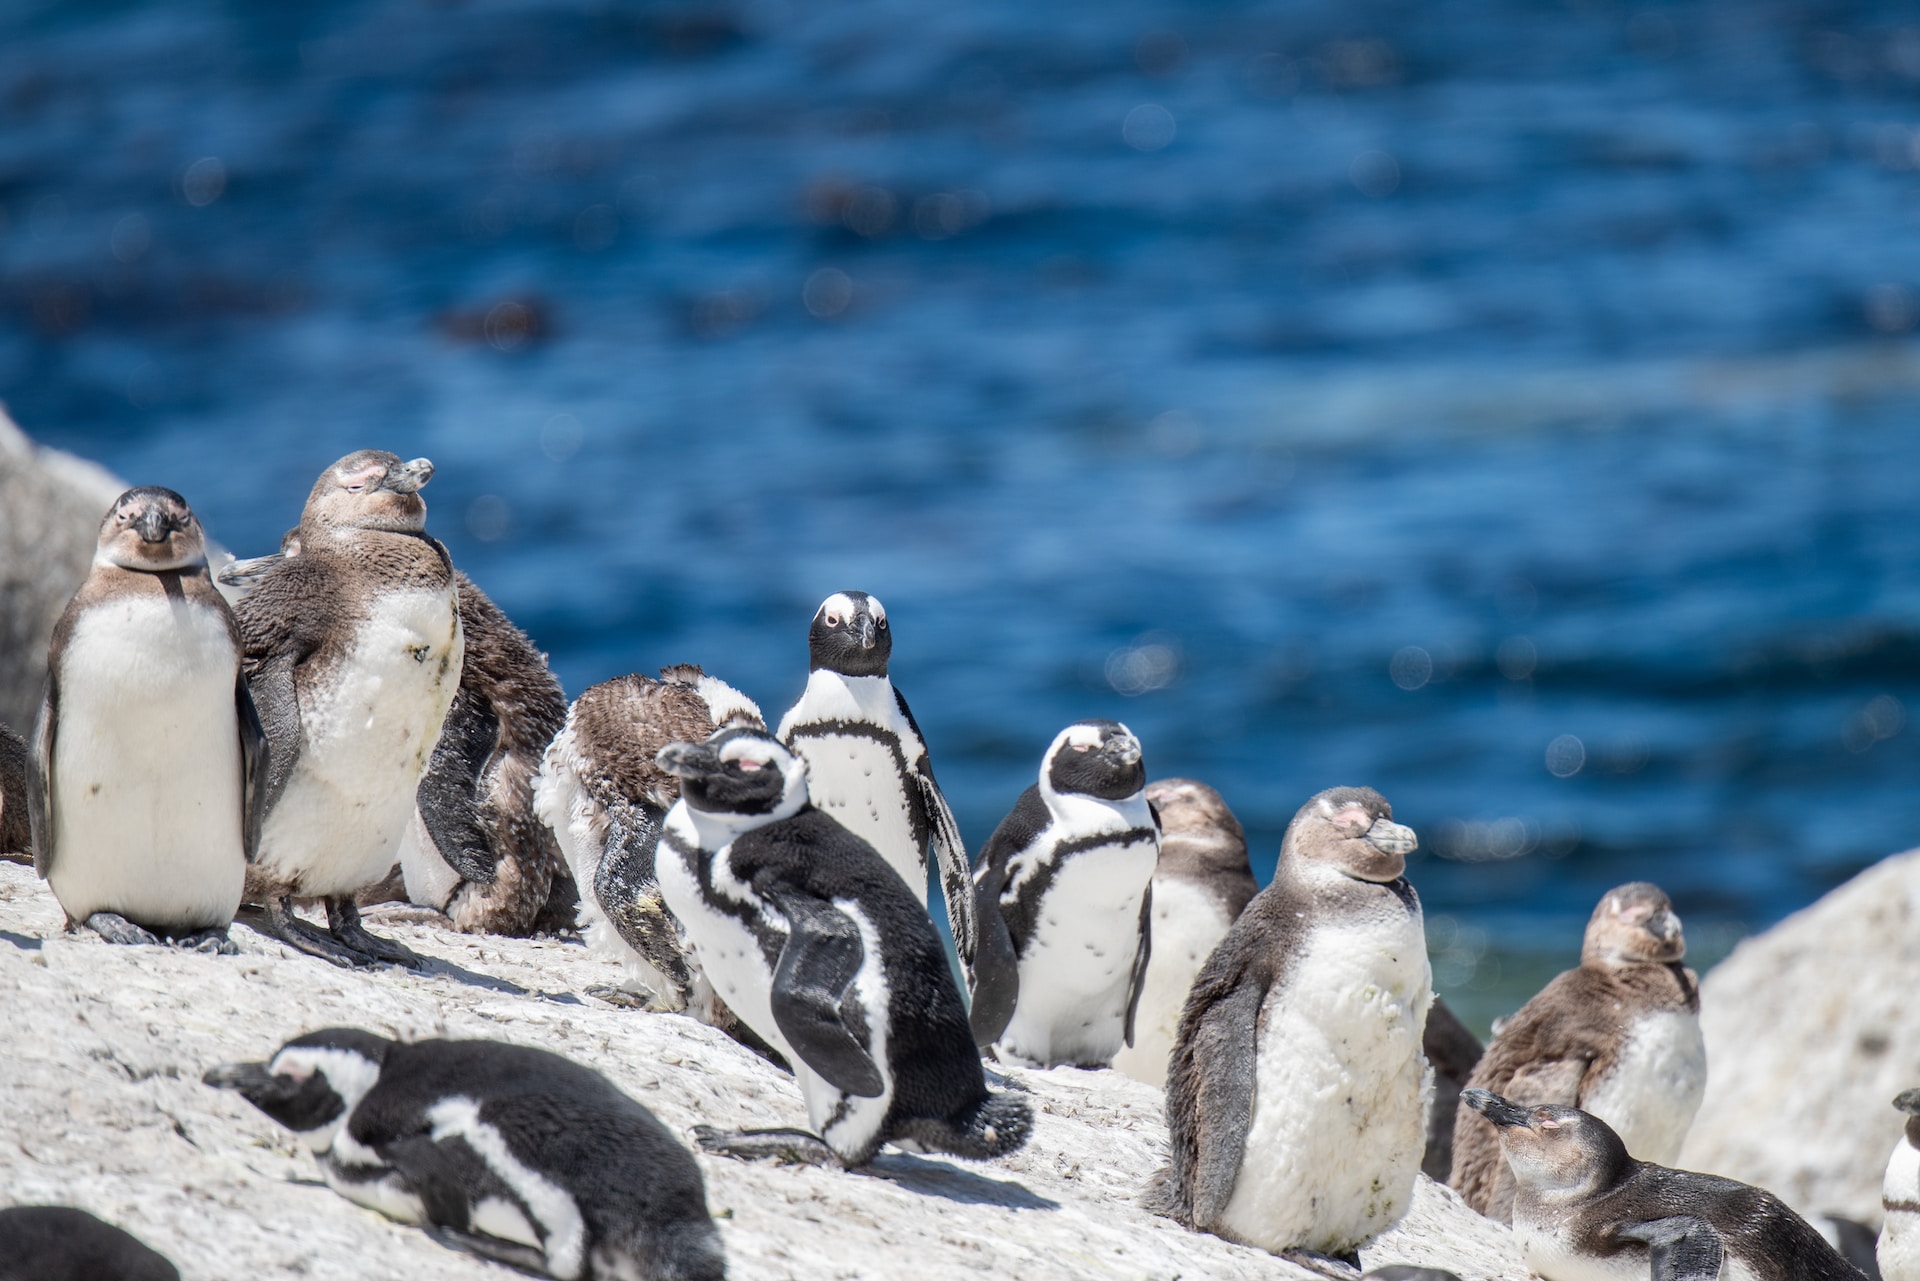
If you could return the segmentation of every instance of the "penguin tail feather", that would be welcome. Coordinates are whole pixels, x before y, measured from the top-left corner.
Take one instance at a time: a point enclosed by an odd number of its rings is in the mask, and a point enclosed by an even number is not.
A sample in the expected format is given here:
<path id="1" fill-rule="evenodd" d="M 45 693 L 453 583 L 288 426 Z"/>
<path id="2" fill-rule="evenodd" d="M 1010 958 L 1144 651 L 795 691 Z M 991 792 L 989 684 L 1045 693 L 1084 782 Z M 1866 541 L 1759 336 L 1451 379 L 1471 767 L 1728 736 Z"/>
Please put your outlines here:
<path id="1" fill-rule="evenodd" d="M 946 1119 L 916 1118 L 904 1125 L 902 1137 L 912 1138 L 928 1148 L 971 1159 L 991 1159 L 1016 1151 L 1026 1143 L 1032 1132 L 1033 1122 L 1031 1107 L 1024 1098 L 1004 1092 L 988 1094 L 971 1108 Z"/>
<path id="2" fill-rule="evenodd" d="M 712 1220 L 706 1217 L 703 1204 L 700 1216 L 656 1228 L 644 1242 L 635 1242 L 630 1255 L 637 1260 L 645 1260 L 650 1266 L 639 1269 L 637 1274 L 660 1281 L 725 1281 L 726 1259 L 719 1233 Z M 633 1271 L 616 1269 L 612 1260 L 596 1259 L 597 1275 L 612 1276 L 634 1275 Z"/>

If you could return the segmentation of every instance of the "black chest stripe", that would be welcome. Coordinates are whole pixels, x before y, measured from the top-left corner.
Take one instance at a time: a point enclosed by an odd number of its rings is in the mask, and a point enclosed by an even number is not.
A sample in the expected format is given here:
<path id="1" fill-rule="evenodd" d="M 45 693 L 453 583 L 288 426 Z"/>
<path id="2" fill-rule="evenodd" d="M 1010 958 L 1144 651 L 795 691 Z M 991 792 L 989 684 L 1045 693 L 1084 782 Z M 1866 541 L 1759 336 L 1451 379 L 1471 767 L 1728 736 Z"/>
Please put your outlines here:
<path id="1" fill-rule="evenodd" d="M 924 856 L 931 828 L 924 802 L 912 781 L 917 772 L 906 759 L 903 745 L 898 735 L 888 728 L 866 721 L 830 719 L 796 725 L 788 736 L 796 742 L 803 738 L 824 738 L 838 736 L 864 739 L 886 747 L 891 757 L 896 777 L 902 782 L 902 791 L 916 848 Z"/>
<path id="2" fill-rule="evenodd" d="M 778 914 L 764 912 L 755 897 L 745 901 L 719 893 L 714 883 L 713 868 L 720 855 L 709 856 L 703 849 L 690 849 L 670 830 L 663 833 L 661 840 L 673 848 L 676 856 L 684 858 L 692 869 L 701 898 L 710 909 L 739 922 L 758 943 L 770 972 L 778 968 L 780 954 L 785 943 L 785 934 L 768 930 L 766 916 Z"/>

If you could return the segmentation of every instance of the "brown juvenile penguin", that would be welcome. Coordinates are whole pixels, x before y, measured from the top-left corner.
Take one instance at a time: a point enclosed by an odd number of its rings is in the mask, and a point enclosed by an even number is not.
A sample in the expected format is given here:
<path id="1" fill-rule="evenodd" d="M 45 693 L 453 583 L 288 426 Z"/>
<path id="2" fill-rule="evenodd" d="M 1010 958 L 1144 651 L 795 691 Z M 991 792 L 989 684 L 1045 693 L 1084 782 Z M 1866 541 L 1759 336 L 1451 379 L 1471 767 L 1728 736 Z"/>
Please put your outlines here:
<path id="1" fill-rule="evenodd" d="M 263 928 L 296 949 L 342 965 L 418 961 L 408 949 L 369 934 L 360 923 L 353 895 L 388 874 L 414 807 L 415 795 L 459 685 L 464 648 L 454 575 L 445 548 L 425 532 L 426 506 L 419 493 L 434 471 L 426 458 L 406 462 L 386 451 L 364 450 L 344 457 L 317 478 L 296 531 L 297 551 L 262 570 L 235 609 L 244 636 L 248 677 L 272 748 L 260 856 L 248 871 L 247 899 L 265 906 Z M 323 934 L 292 915 L 294 899 L 324 899 L 329 929 Z"/>
<path id="2" fill-rule="evenodd" d="M 1682 962 L 1686 947 L 1680 922 L 1663 890 L 1638 881 L 1610 890 L 1596 907 L 1586 929 L 1580 967 L 1557 976 L 1498 1031 L 1472 1074 L 1471 1087 L 1507 1095 L 1527 1106 L 1553 1104 L 1581 1108 L 1609 1124 L 1636 1157 L 1666 1163 L 1675 1159 L 1701 1100 L 1706 1078 L 1705 1048 L 1700 1030 L 1697 978 Z M 1509 1222 L 1514 1185 L 1494 1127 L 1474 1111 L 1459 1110 L 1450 1183 L 1480 1214 Z"/>

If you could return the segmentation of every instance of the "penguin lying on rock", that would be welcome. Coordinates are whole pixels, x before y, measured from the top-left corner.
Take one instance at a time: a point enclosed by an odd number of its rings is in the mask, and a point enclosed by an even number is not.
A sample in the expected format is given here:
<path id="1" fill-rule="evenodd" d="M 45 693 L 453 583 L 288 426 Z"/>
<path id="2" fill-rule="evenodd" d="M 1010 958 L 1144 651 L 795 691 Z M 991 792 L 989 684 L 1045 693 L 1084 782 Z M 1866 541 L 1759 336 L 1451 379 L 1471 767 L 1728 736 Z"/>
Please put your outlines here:
<path id="1" fill-rule="evenodd" d="M 657 858 L 660 887 L 702 970 L 733 1012 L 792 1065 L 817 1134 L 797 1131 L 695 1132 L 707 1151 L 865 1165 L 884 1143 L 978 1159 L 1001 1156 L 1024 1145 L 1033 1124 L 1027 1102 L 1009 1094 L 990 1094 L 941 938 L 911 889 L 872 847 L 808 802 L 806 765 L 776 739 L 758 730 L 731 727 L 698 744 L 675 743 L 660 750 L 659 765 L 680 780 L 681 796 L 667 816 Z"/>
<path id="2" fill-rule="evenodd" d="M 348 1199 L 402 1222 L 419 1224 L 444 1245 L 561 1281 L 715 1281 L 725 1275 L 724 1253 L 706 1205 L 703 1181 L 693 1157 L 653 1115 L 597 1072 L 548 1051 L 491 1041 L 429 1040 L 405 1045 L 358 1029 L 333 1027 L 287 1041 L 269 1062 L 235 1064 L 209 1070 L 204 1083 L 238 1092 L 268 1116 L 294 1132 L 314 1152 L 329 1186 Z"/>
<path id="3" fill-rule="evenodd" d="M 1771 1193 L 1728 1179 L 1635 1160 L 1612 1128 L 1591 1114 L 1563 1105 L 1523 1106 L 1483 1089 L 1469 1088 L 1461 1102 L 1495 1126 L 1514 1178 L 1513 1225 L 1526 1264 L 1545 1281 L 1717 1281 L 1863 1281 L 1863 1274 L 1840 1257 L 1814 1229 Z"/>
<path id="4" fill-rule="evenodd" d="M 111 943 L 155 943 L 162 934 L 200 950 L 233 952 L 227 936 L 259 838 L 262 788 L 267 773 L 266 742 L 241 666 L 241 638 L 232 613 L 208 577 L 204 533 L 184 499 L 169 489 L 137 488 L 122 494 L 102 522 L 93 568 L 55 626 L 49 650 L 47 685 L 35 731 L 35 780 L 28 796 L 36 869 L 48 880 L 71 925 L 84 924 Z"/>
<path id="5" fill-rule="evenodd" d="M 180 1274 L 171 1262 L 129 1233 L 72 1206 L 14 1206 L 0 1211 L 0 1281 L 179 1281 Z"/>
<path id="6" fill-rule="evenodd" d="M 1705 1046 L 1700 1028 L 1697 978 L 1682 962 L 1686 947 L 1681 923 L 1663 890 L 1638 881 L 1611 889 L 1597 904 L 1586 930 L 1580 966 L 1555 978 L 1501 1028 L 1474 1069 L 1469 1085 L 1535 1103 L 1578 1106 L 1609 1124 L 1636 1157 L 1665 1164 L 1675 1160 L 1703 1096 L 1706 1078 Z M 1494 1127 L 1472 1110 L 1461 1109 L 1456 1120 L 1451 1184 L 1479 1213 L 1507 1222 L 1514 1185 Z"/>

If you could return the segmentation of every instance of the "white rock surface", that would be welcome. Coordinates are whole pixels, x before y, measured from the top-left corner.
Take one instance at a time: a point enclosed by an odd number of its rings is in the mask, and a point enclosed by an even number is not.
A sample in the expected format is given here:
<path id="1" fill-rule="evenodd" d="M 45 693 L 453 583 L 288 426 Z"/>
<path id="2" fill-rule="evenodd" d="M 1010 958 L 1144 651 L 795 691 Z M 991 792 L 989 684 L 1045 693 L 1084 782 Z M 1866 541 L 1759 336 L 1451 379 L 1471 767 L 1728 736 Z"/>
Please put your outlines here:
<path id="1" fill-rule="evenodd" d="M 1803 1214 L 1835 1213 L 1877 1227 L 1881 1219 L 1880 1181 L 1905 1119 L 1889 1105 L 1897 1092 L 1920 1085 L 1920 1024 L 1913 997 L 1920 989 L 1920 850 L 1890 857 L 1766 932 L 1744 941 L 1702 981 L 1702 1020 L 1710 1073 L 1705 1097 L 1678 1164 L 1771 1189 Z"/>
<path id="2" fill-rule="evenodd" d="M 263 1058 L 285 1038 L 319 1026 L 354 1024 L 392 1035 L 490 1037 L 549 1047 L 602 1070 L 684 1136 L 694 1126 L 805 1125 L 804 1109 L 791 1079 L 708 1028 L 685 1017 L 620 1010 L 579 993 L 620 979 L 618 968 L 571 941 L 458 935 L 411 917 L 370 914 L 373 925 L 435 960 L 427 972 L 349 972 L 303 957 L 237 924 L 238 957 L 207 957 L 159 948 L 114 948 L 88 934 L 62 935 L 60 909 L 29 869 L 0 863 L 0 1173 L 0 1203 L 55 1201 L 78 1205 L 128 1228 L 174 1260 L 189 1281 L 293 1277 L 504 1281 L 516 1274 L 440 1248 L 423 1235 L 344 1201 L 320 1184 L 311 1156 L 237 1096 L 200 1085 L 200 1073 L 216 1063 Z M 736 1278 L 930 1280 L 967 1277 L 1074 1279 L 1301 1278 L 1310 1274 L 1261 1252 L 1184 1230 L 1137 1208 L 1138 1189 L 1161 1162 L 1165 1143 L 1160 1092 L 1111 1071 L 1013 1072 L 1036 1106 L 1036 1135 L 1024 1151 L 990 1164 L 889 1153 L 866 1174 L 700 1159 Z M 1518 1281 L 1526 1275 L 1507 1230 L 1473 1214 L 1447 1189 L 1423 1182 L 1408 1220 L 1364 1254 L 1368 1266 L 1402 1261 L 1450 1268 L 1468 1281 Z"/>

